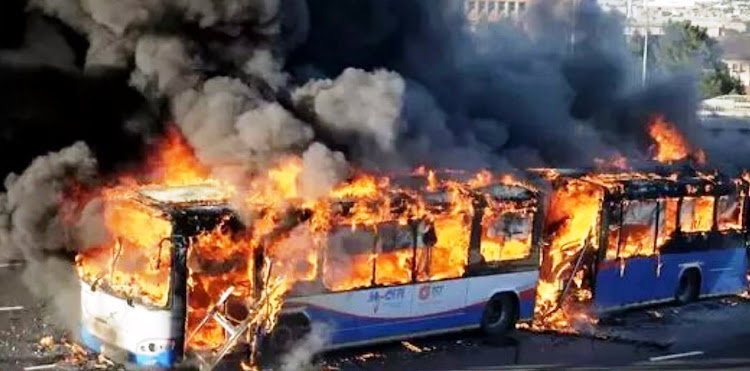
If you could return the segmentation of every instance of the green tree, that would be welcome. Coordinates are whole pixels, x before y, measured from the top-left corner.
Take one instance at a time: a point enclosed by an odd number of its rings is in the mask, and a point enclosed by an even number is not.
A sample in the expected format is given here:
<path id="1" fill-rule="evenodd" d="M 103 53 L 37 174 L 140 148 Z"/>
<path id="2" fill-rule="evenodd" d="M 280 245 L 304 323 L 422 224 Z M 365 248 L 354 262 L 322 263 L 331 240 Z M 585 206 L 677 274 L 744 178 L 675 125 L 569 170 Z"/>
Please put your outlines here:
<path id="1" fill-rule="evenodd" d="M 694 68 L 700 75 L 700 87 L 703 97 L 711 97 L 724 94 L 745 94 L 742 84 L 738 79 L 731 76 L 727 67 L 721 60 L 722 54 L 717 41 L 707 34 L 707 29 L 699 26 L 693 25 L 688 21 L 681 22 L 670 22 L 664 25 L 664 34 L 650 39 L 648 62 L 650 69 L 672 72 L 689 68 Z M 643 37 L 636 36 L 631 39 L 631 50 L 639 56 L 642 56 L 643 46 Z"/>

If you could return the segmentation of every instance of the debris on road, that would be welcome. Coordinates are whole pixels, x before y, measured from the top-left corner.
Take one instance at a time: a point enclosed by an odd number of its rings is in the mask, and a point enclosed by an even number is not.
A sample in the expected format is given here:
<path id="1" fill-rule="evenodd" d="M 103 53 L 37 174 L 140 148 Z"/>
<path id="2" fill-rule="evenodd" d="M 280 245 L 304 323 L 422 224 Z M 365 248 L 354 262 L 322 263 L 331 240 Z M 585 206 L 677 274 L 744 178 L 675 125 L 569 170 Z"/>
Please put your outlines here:
<path id="1" fill-rule="evenodd" d="M 55 345 L 54 337 L 51 335 L 46 335 L 41 338 L 39 342 L 40 350 L 44 349 L 48 350 L 52 350 Z"/>
<path id="2" fill-rule="evenodd" d="M 664 315 L 660 312 L 656 310 L 650 310 L 646 312 L 646 313 L 653 318 L 660 319 L 664 317 Z"/>
<path id="3" fill-rule="evenodd" d="M 0 307 L 0 312 L 17 311 L 26 309 L 22 306 L 8 306 L 6 307 Z"/>
<path id="4" fill-rule="evenodd" d="M 649 359 L 652 363 L 653 362 L 663 361 L 676 359 L 703 355 L 705 353 L 702 351 L 690 351 L 692 352 L 687 352 L 675 354 L 666 355 L 662 356 L 652 357 Z"/>
<path id="5" fill-rule="evenodd" d="M 402 341 L 401 343 L 404 347 L 412 352 L 416 353 L 420 353 L 423 351 L 422 349 L 407 341 Z"/>
<path id="6" fill-rule="evenodd" d="M 49 364 L 33 366 L 26 367 L 25 366 L 24 371 L 34 371 L 41 370 L 54 369 L 58 367 L 58 364 L 54 363 L 56 364 Z"/>

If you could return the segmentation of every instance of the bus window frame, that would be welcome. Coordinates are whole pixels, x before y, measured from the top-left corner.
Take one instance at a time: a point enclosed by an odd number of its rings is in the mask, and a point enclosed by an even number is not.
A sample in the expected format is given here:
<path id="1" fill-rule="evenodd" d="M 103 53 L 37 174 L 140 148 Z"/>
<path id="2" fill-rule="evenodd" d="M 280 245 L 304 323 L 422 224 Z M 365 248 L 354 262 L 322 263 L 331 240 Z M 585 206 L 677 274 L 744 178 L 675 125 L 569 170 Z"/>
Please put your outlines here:
<path id="1" fill-rule="evenodd" d="M 319 278 L 325 293 L 339 293 L 370 289 L 378 287 L 380 286 L 375 283 L 375 277 L 376 261 L 377 257 L 376 253 L 377 237 L 377 231 L 368 230 L 364 229 L 353 229 L 356 231 L 361 232 L 366 231 L 372 234 L 373 238 L 372 247 L 370 251 L 375 257 L 372 261 L 372 266 L 370 270 L 370 282 L 368 286 L 354 288 L 341 290 L 335 290 L 329 287 L 327 283 L 326 276 L 327 267 L 329 263 L 329 259 L 330 243 L 327 241 L 323 249 L 322 260 L 323 263 L 319 269 Z M 340 225 L 336 225 L 327 232 L 328 238 L 340 230 L 347 230 L 352 231 L 351 225 L 342 224 Z M 356 256 L 352 254 L 351 256 Z"/>
<path id="2" fill-rule="evenodd" d="M 159 252 L 163 251 L 161 245 L 166 241 L 170 241 L 170 251 L 169 255 L 170 263 L 170 268 L 167 275 L 166 290 L 165 295 L 167 300 L 164 305 L 159 305 L 152 303 L 143 300 L 143 296 L 139 295 L 132 297 L 113 289 L 109 283 L 103 276 L 108 275 L 112 272 L 107 272 L 103 275 L 99 277 L 93 282 L 88 282 L 79 278 L 79 280 L 89 285 L 92 291 L 100 291 L 106 294 L 119 299 L 125 300 L 130 307 L 137 305 L 150 310 L 169 310 L 173 309 L 174 301 L 174 290 L 175 286 L 174 267 L 178 263 L 176 251 L 178 247 L 175 243 L 174 235 L 162 238 L 159 243 Z M 114 239 L 121 239 L 127 241 L 129 240 L 122 236 L 114 236 Z M 123 257 L 120 255 L 117 260 L 118 261 Z M 114 249 L 114 244 L 111 248 Z"/>
<path id="3" fill-rule="evenodd" d="M 607 261 L 614 261 L 619 259 L 619 255 L 621 246 L 622 234 L 623 207 L 622 202 L 623 200 L 619 200 L 611 203 L 611 205 L 616 206 L 618 215 L 617 222 L 617 239 L 615 247 L 615 253 L 614 257 L 608 257 L 609 247 L 609 233 L 612 222 L 611 218 L 609 213 L 607 213 L 607 219 L 606 223 L 600 223 L 602 224 L 600 228 L 607 233 L 600 233 L 604 239 L 606 248 L 604 249 L 602 254 L 603 256 L 602 260 Z"/>
<path id="4" fill-rule="evenodd" d="M 657 243 L 659 232 L 659 227 L 660 207 L 661 203 L 659 198 L 635 198 L 631 199 L 623 199 L 618 202 L 620 205 L 620 222 L 619 226 L 617 255 L 614 260 L 619 260 L 640 257 L 651 257 L 659 254 Z M 622 202 L 633 202 L 631 201 L 644 202 L 652 202 L 655 204 L 654 217 L 652 222 L 652 226 L 654 231 L 652 238 L 653 242 L 651 253 L 647 255 L 637 254 L 625 257 L 621 257 L 623 240 L 622 235 L 622 228 L 625 217 L 625 208 Z"/>
<path id="5" fill-rule="evenodd" d="M 746 223 L 745 224 L 746 214 L 745 216 L 746 208 L 747 198 L 743 191 L 740 187 L 735 187 L 734 192 L 716 195 L 714 203 L 714 221 L 715 227 L 718 232 L 724 233 L 741 232 L 745 229 Z M 737 207 L 739 214 L 737 222 L 739 223 L 739 227 L 735 228 L 733 227 L 722 229 L 719 224 L 719 208 L 721 197 L 734 197 L 737 203 Z"/>
<path id="6" fill-rule="evenodd" d="M 523 220 L 524 226 L 528 226 L 528 235 L 526 239 L 519 239 L 512 237 L 508 240 L 513 241 L 523 241 L 523 243 L 528 245 L 526 252 L 523 257 L 512 259 L 503 259 L 487 261 L 482 255 L 485 265 L 493 266 L 507 262 L 523 261 L 529 259 L 533 252 L 533 243 L 534 219 L 535 215 L 533 210 L 529 208 L 515 210 L 497 210 L 497 214 L 487 218 L 487 224 L 484 223 L 485 214 L 482 215 L 482 221 L 479 230 L 479 248 L 481 256 L 481 244 L 486 239 L 494 239 L 486 235 L 495 223 L 500 223 L 505 216 L 511 214 L 518 217 L 519 220 Z M 502 246 L 500 251 L 502 256 L 502 250 L 504 246 Z M 503 245 L 507 242 L 504 238 Z"/>
<path id="7" fill-rule="evenodd" d="M 484 233 L 484 227 L 482 221 L 484 214 L 484 207 L 489 207 L 485 204 L 480 208 L 475 208 L 475 212 L 472 221 L 472 227 L 469 248 L 470 259 L 466 267 L 466 271 L 463 276 L 450 279 L 466 278 L 469 277 L 487 275 L 527 271 L 540 268 L 543 256 L 542 251 L 542 231 L 544 220 L 544 209 L 541 195 L 536 195 L 526 201 L 519 202 L 519 204 L 529 201 L 533 201 L 513 210 L 516 213 L 523 213 L 531 215 L 530 245 L 529 254 L 522 259 L 493 261 L 489 262 L 484 261 L 481 255 L 481 243 Z M 475 254 L 480 257 L 480 262 L 471 264 L 471 254 Z M 517 201 L 509 201 L 514 203 Z"/>
<path id="8" fill-rule="evenodd" d="M 376 225 L 375 241 L 373 251 L 375 257 L 373 261 L 373 268 L 372 285 L 369 287 L 390 287 L 404 285 L 414 283 L 416 279 L 415 265 L 416 263 L 416 231 L 412 222 L 403 226 L 394 220 L 382 223 Z M 382 248 L 380 226 L 394 227 L 394 242 L 398 242 L 398 234 L 402 232 L 408 232 L 410 236 L 410 242 L 408 247 L 399 248 L 400 245 L 396 244 L 394 248 L 387 252 L 392 252 L 402 250 L 411 250 L 410 278 L 407 282 L 401 283 L 388 284 L 378 283 L 377 279 L 378 279 L 377 271 L 378 265 L 378 259 L 383 252 L 378 250 L 378 245 Z"/>
<path id="9" fill-rule="evenodd" d="M 706 235 L 717 231 L 717 194 L 713 193 L 686 195 L 681 195 L 679 199 L 677 215 L 677 226 L 676 230 L 682 235 L 685 236 Z M 708 198 L 712 199 L 712 222 L 710 227 L 708 230 L 688 231 L 683 230 L 682 212 L 685 199 L 686 198 L 693 200 L 693 208 L 691 211 L 691 225 L 695 214 L 695 200 L 702 198 Z"/>
<path id="10" fill-rule="evenodd" d="M 321 255 L 322 263 L 319 269 L 320 279 L 323 294 L 337 294 L 372 289 L 396 287 L 413 284 L 422 284 L 461 279 L 477 276 L 500 274 L 539 269 L 542 256 L 541 235 L 544 219 L 544 210 L 541 202 L 543 195 L 536 195 L 526 201 L 533 201 L 517 211 L 531 213 L 531 245 L 529 255 L 523 259 L 501 261 L 490 263 L 471 264 L 471 253 L 480 254 L 483 207 L 475 207 L 473 214 L 467 215 L 470 219 L 469 225 L 470 231 L 469 243 L 466 247 L 468 259 L 464 273 L 456 277 L 420 280 L 418 268 L 418 248 L 424 248 L 426 273 L 429 277 L 430 262 L 432 258 L 431 251 L 437 241 L 428 242 L 424 240 L 425 233 L 420 232 L 420 223 L 427 223 L 434 234 L 435 228 L 434 224 L 422 219 L 411 220 L 407 225 L 412 235 L 412 260 L 411 281 L 404 283 L 385 285 L 376 283 L 375 278 L 377 232 L 375 232 L 376 243 L 373 244 L 372 252 L 375 256 L 372 266 L 371 282 L 370 286 L 337 291 L 332 290 L 326 286 L 323 274 L 329 247 L 325 246 Z M 351 226 L 342 224 L 335 227 L 331 231 L 338 228 L 347 228 L 351 230 Z M 394 220 L 385 222 L 383 224 L 398 223 Z M 421 237 L 424 244 L 422 247 L 418 246 Z"/>

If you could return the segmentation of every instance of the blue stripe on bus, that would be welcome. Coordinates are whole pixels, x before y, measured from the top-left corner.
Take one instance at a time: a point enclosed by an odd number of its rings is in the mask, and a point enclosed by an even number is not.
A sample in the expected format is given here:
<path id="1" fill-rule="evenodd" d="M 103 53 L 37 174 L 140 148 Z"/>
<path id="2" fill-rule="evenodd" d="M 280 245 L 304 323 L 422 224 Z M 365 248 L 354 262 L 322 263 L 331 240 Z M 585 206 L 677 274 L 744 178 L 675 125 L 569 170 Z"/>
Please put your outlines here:
<path id="1" fill-rule="evenodd" d="M 341 312 L 314 305 L 307 305 L 304 311 L 309 317 L 312 322 L 318 322 L 330 325 L 333 329 L 331 340 L 332 345 L 369 341 L 376 340 L 380 338 L 389 338 L 424 332 L 444 330 L 473 326 L 479 326 L 486 302 L 479 303 L 449 311 L 424 316 L 391 318 L 383 318 L 360 316 L 353 314 Z M 527 319 L 532 318 L 534 306 L 534 295 L 522 295 L 519 305 L 520 318 Z"/>
<path id="2" fill-rule="evenodd" d="M 85 326 L 81 325 L 80 328 L 80 339 L 83 346 L 87 348 L 91 351 L 97 353 L 101 352 L 101 341 L 88 330 Z"/>
<path id="3" fill-rule="evenodd" d="M 153 369 L 155 367 L 164 369 L 168 369 L 175 365 L 176 357 L 174 350 L 168 350 L 154 354 L 141 354 L 128 352 L 128 361 L 134 364 L 138 367 L 145 368 L 149 368 Z"/>
<path id="4" fill-rule="evenodd" d="M 657 276 L 658 256 L 636 257 L 625 260 L 621 276 L 621 267 L 618 261 L 603 262 L 597 274 L 594 293 L 594 302 L 598 310 L 612 308 L 641 303 L 665 300 L 674 298 L 682 271 L 693 264 L 698 265 L 701 275 L 701 295 L 734 294 L 747 289 L 746 273 L 747 269 L 746 250 L 742 248 L 726 248 L 680 253 L 661 254 L 661 270 Z"/>
<path id="5" fill-rule="evenodd" d="M 382 338 L 401 336 L 414 333 L 461 327 L 479 324 L 484 305 L 482 303 L 450 311 L 423 317 L 395 318 L 382 318 L 364 317 L 335 311 L 315 306 L 308 306 L 305 311 L 312 322 L 320 322 L 328 324 L 334 329 L 331 338 L 332 345 L 356 342 L 370 341 Z"/>
<path id="6" fill-rule="evenodd" d="M 161 369 L 170 369 L 176 364 L 176 355 L 174 350 L 165 351 L 153 354 L 140 354 L 127 351 L 127 358 L 128 362 L 134 365 L 138 368 L 147 368 L 152 369 L 156 368 Z M 102 341 L 90 332 L 85 326 L 80 326 L 80 340 L 83 346 L 95 353 L 101 353 L 102 349 Z M 123 349 L 116 346 L 112 346 L 113 349 Z"/>

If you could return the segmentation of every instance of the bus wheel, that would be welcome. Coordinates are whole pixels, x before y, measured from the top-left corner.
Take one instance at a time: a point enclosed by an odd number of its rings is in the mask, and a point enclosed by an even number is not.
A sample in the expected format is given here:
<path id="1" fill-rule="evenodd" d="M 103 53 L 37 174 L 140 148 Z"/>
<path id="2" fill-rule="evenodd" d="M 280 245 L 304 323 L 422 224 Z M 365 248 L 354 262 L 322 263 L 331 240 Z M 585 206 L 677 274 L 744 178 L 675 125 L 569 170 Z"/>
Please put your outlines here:
<path id="1" fill-rule="evenodd" d="M 304 316 L 296 315 L 291 315 L 280 318 L 267 340 L 267 348 L 269 348 L 271 354 L 278 355 L 288 352 L 295 343 L 307 334 L 310 328 L 308 320 Z"/>
<path id="2" fill-rule="evenodd" d="M 481 320 L 481 328 L 484 333 L 488 335 L 503 335 L 510 331 L 515 325 L 518 318 L 518 304 L 514 295 L 508 294 L 496 294 L 486 303 Z"/>
<path id="3" fill-rule="evenodd" d="M 700 294 L 700 290 L 701 280 L 699 272 L 695 269 L 689 269 L 684 272 L 680 279 L 677 289 L 675 298 L 678 303 L 683 304 L 689 303 L 697 300 Z"/>

